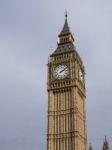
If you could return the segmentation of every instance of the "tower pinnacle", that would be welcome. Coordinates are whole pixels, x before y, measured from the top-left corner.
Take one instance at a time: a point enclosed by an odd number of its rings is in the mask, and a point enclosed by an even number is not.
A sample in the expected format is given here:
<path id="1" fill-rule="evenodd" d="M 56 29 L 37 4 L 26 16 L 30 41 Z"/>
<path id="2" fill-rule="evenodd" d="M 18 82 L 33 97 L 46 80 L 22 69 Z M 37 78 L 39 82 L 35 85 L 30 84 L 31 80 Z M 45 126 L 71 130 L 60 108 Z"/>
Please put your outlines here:
<path id="1" fill-rule="evenodd" d="M 74 45 L 75 40 L 71 32 L 70 33 L 70 29 L 68 23 L 67 16 L 68 18 L 67 12 L 66 10 L 65 15 L 65 22 L 63 27 L 59 35 L 58 36 L 58 45 L 63 44 L 65 44 L 70 43 Z"/>
<path id="2" fill-rule="evenodd" d="M 58 36 L 57 49 L 54 51 L 53 56 L 55 54 L 64 53 L 72 51 L 73 51 L 77 48 L 74 46 L 76 46 L 74 37 L 73 36 L 71 32 L 70 31 L 68 24 L 67 18 L 68 14 L 67 16 L 67 10 L 65 13 L 65 22 L 63 27 L 59 35 Z"/>
<path id="3" fill-rule="evenodd" d="M 105 139 L 103 145 L 103 150 L 109 150 L 109 145 L 106 137 L 105 135 Z"/>
<path id="4" fill-rule="evenodd" d="M 66 10 L 65 15 L 65 22 L 62 30 L 59 35 L 59 36 L 63 36 L 69 34 L 70 34 L 70 30 L 68 25 L 67 16 L 68 18 L 67 12 Z"/>
<path id="5" fill-rule="evenodd" d="M 65 17 L 67 20 L 68 15 L 67 11 L 65 11 Z"/>
<path id="6" fill-rule="evenodd" d="M 93 150 L 91 143 L 90 142 L 89 150 Z"/>

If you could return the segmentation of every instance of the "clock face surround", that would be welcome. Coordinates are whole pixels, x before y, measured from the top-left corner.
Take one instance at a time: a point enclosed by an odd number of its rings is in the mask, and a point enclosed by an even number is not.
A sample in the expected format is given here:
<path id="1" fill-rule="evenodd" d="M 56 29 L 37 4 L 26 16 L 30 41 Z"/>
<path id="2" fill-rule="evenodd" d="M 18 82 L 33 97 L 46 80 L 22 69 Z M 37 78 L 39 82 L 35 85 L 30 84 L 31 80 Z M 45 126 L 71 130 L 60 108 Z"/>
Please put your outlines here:
<path id="1" fill-rule="evenodd" d="M 82 83 L 84 80 L 83 74 L 81 68 L 79 71 L 79 78 Z"/>
<path id="2" fill-rule="evenodd" d="M 68 66 L 64 64 L 62 64 L 58 65 L 54 70 L 53 75 L 56 79 L 63 79 L 67 77 L 69 73 L 69 67 Z"/>

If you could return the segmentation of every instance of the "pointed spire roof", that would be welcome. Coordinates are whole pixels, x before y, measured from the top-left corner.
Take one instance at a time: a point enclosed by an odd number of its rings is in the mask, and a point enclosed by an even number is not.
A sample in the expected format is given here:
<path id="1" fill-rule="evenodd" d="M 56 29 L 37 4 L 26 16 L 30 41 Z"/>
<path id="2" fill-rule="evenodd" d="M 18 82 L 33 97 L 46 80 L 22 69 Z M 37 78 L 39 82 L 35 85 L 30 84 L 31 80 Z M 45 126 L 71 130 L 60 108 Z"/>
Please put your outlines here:
<path id="1" fill-rule="evenodd" d="M 105 138 L 105 139 L 104 143 L 107 144 L 108 144 L 106 135 Z"/>
<path id="2" fill-rule="evenodd" d="M 76 49 L 75 44 L 74 45 L 75 40 L 71 32 L 70 31 L 68 24 L 67 17 L 67 11 L 65 14 L 65 22 L 62 30 L 58 36 L 57 48 L 56 49 L 53 53 L 52 56 L 55 55 L 63 53 L 73 52 L 77 50 Z"/>
<path id="3" fill-rule="evenodd" d="M 106 137 L 105 135 L 105 139 L 103 145 L 103 150 L 109 150 L 109 145 Z"/>
<path id="4" fill-rule="evenodd" d="M 66 11 L 65 16 L 65 22 L 62 30 L 59 35 L 60 36 L 67 35 L 65 34 L 70 34 L 70 30 L 68 24 L 67 18 L 68 16 Z"/>
<path id="5" fill-rule="evenodd" d="M 91 143 L 90 142 L 89 150 L 93 150 Z"/>

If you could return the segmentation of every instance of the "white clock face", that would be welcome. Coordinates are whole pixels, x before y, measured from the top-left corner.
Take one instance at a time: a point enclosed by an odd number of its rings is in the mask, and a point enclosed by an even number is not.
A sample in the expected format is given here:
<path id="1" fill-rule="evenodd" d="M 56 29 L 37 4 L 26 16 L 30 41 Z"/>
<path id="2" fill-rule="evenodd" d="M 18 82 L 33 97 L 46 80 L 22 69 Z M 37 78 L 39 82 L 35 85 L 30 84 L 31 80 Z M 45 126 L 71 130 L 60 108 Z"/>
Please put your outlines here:
<path id="1" fill-rule="evenodd" d="M 81 70 L 79 70 L 79 75 L 80 81 L 84 82 L 83 81 L 84 79 L 83 74 Z"/>
<path id="2" fill-rule="evenodd" d="M 53 74 L 55 78 L 59 79 L 63 79 L 67 77 L 69 73 L 69 69 L 67 65 L 62 64 L 62 65 L 57 66 L 54 70 Z"/>

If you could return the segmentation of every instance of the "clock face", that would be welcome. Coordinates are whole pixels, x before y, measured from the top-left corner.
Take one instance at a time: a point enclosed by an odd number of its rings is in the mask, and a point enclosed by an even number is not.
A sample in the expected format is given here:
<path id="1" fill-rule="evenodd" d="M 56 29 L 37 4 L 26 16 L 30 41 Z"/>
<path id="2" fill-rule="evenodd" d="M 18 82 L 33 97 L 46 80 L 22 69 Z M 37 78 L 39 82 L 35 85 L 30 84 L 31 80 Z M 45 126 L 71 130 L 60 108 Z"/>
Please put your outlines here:
<path id="1" fill-rule="evenodd" d="M 56 79 L 63 79 L 67 77 L 69 73 L 69 69 L 67 65 L 61 64 L 63 65 L 58 65 L 54 70 L 53 74 Z"/>
<path id="2" fill-rule="evenodd" d="M 83 75 L 82 70 L 79 70 L 79 78 L 82 83 L 84 79 Z"/>

